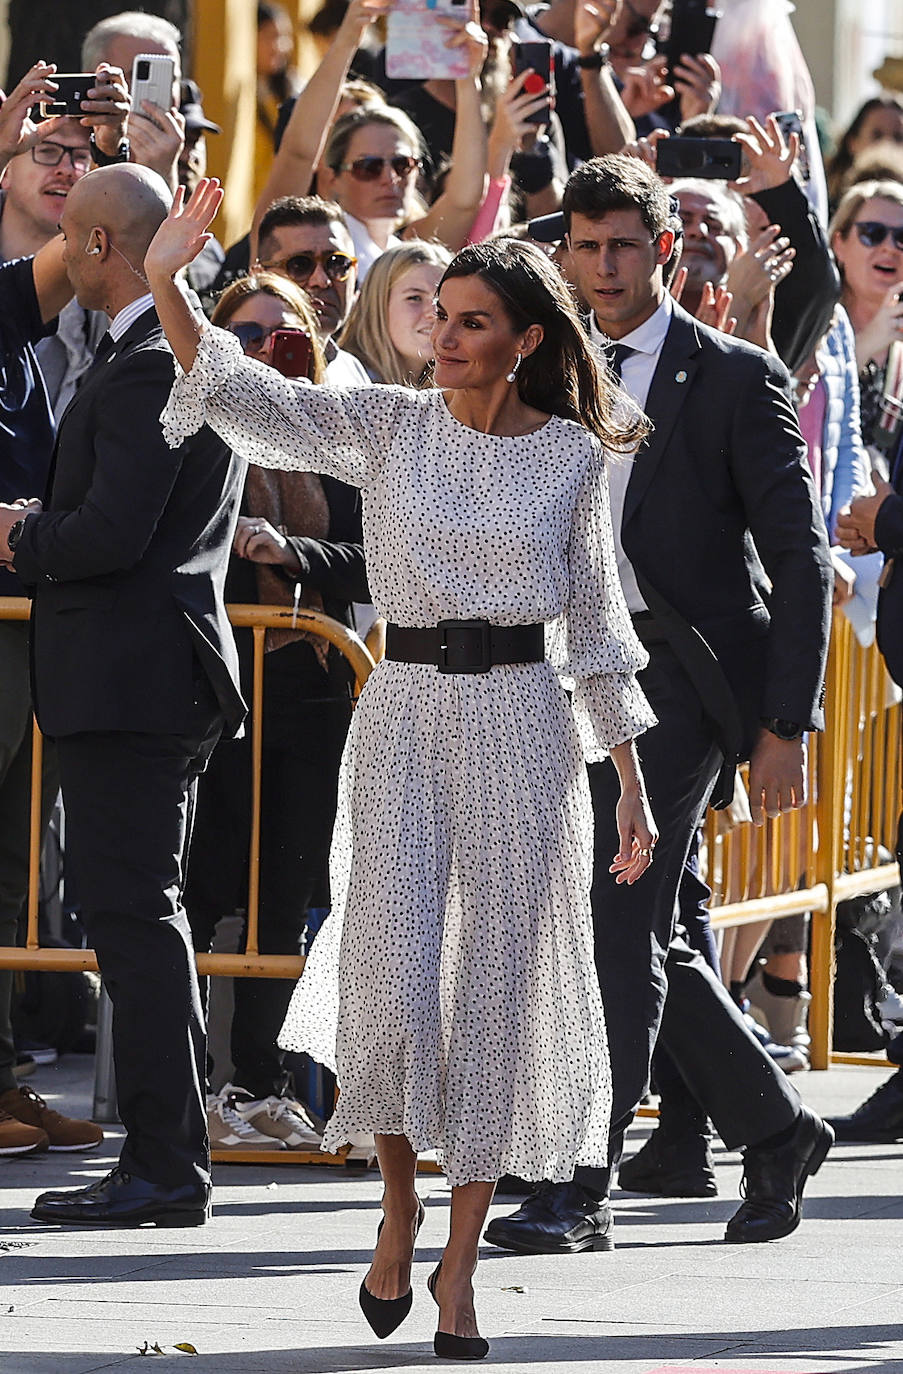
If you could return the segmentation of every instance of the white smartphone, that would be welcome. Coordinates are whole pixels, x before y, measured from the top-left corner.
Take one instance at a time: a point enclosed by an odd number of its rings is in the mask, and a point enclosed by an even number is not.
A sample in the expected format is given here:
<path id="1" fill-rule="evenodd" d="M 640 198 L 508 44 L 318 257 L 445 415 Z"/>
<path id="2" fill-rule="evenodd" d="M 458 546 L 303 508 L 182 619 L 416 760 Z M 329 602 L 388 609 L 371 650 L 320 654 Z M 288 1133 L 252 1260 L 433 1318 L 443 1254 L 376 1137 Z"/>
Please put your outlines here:
<path id="1" fill-rule="evenodd" d="M 144 114 L 142 101 L 149 100 L 165 110 L 172 108 L 173 98 L 174 61 L 171 57 L 160 54 L 138 54 L 134 59 L 132 71 L 131 86 L 132 109 L 134 113 Z"/>
<path id="2" fill-rule="evenodd" d="M 467 19 L 466 0 L 396 0 L 387 20 L 386 73 L 392 79 L 456 79 L 468 76 L 469 66 L 468 54 L 463 49 L 446 47 L 447 29 L 436 21 L 440 16 Z"/>

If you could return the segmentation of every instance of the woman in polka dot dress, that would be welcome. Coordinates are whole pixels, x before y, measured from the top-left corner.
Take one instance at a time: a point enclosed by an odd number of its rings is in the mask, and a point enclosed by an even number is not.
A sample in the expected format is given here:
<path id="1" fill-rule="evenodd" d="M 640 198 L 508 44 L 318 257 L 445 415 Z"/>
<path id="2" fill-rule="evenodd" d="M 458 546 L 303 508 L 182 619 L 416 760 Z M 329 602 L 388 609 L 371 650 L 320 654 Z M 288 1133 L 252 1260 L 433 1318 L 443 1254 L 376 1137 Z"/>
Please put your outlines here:
<path id="1" fill-rule="evenodd" d="M 631 450 L 644 426 L 592 360 L 572 303 L 554 267 L 531 245 L 508 241 L 466 248 L 440 282 L 434 336 L 436 389 L 312 387 L 245 358 L 235 339 L 194 316 L 171 279 L 199 249 L 222 192 L 204 181 L 183 211 L 180 196 L 147 255 L 146 268 L 162 322 L 182 368 L 162 420 L 173 445 L 206 422 L 249 459 L 267 467 L 314 469 L 358 486 L 363 492 L 365 549 L 374 604 L 396 630 L 396 646 L 372 674 L 361 695 L 346 748 L 332 860 L 333 913 L 319 934 L 289 1012 L 282 1040 L 336 1067 L 341 1093 L 323 1143 L 326 1149 L 374 1132 L 384 1183 L 384 1221 L 360 1301 L 375 1331 L 387 1335 L 408 1312 L 413 1241 L 423 1214 L 414 1189 L 416 1150 L 437 1149 L 452 1188 L 451 1232 L 432 1290 L 441 1308 L 436 1352 L 477 1358 L 489 1348 L 477 1335 L 471 1280 L 495 1179 L 507 1172 L 532 1180 L 569 1180 L 577 1163 L 605 1166 L 611 1090 L 603 1012 L 594 965 L 591 918 L 592 814 L 584 762 L 611 756 L 620 776 L 618 880 L 634 882 L 645 872 L 656 839 L 632 739 L 655 722 L 634 676 L 647 659 L 633 632 L 617 575 L 608 499 L 606 450 Z"/>

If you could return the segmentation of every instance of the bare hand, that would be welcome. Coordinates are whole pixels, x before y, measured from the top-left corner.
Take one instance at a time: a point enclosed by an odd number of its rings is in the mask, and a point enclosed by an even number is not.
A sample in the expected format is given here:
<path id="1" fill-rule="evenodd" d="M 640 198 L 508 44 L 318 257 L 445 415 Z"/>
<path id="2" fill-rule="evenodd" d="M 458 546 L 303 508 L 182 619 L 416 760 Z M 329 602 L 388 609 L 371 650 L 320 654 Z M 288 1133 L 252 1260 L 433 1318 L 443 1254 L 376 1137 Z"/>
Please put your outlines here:
<path id="1" fill-rule="evenodd" d="M 176 108 L 166 110 L 152 102 L 144 100 L 141 111 L 133 110 L 128 118 L 128 133 L 133 160 L 159 173 L 172 188 L 177 185 L 177 164 L 184 145 L 185 120 Z"/>
<path id="2" fill-rule="evenodd" d="M 51 102 L 58 87 L 53 79 L 57 65 L 41 61 L 35 63 L 7 97 L 0 90 L 0 171 L 15 156 L 28 150 L 60 128 L 66 117 L 58 116 L 45 121 L 37 127 L 30 118 L 29 112 L 33 105 L 42 101 Z"/>
<path id="3" fill-rule="evenodd" d="M 646 872 L 653 862 L 653 851 L 658 838 L 658 832 L 643 788 L 631 787 L 622 790 L 616 811 L 616 816 L 620 845 L 619 852 L 614 858 L 609 871 L 616 875 L 615 883 L 632 885 Z"/>
<path id="4" fill-rule="evenodd" d="M 523 83 L 531 73 L 525 70 L 512 79 L 496 103 L 495 116 L 489 138 L 490 175 L 504 175 L 512 153 L 520 149 L 525 138 L 543 128 L 531 121 L 530 116 L 548 105 L 548 92 L 536 94 L 523 91 Z"/>
<path id="5" fill-rule="evenodd" d="M 42 504 L 39 500 L 21 498 L 11 503 L 0 503 L 0 566 L 9 566 L 13 563 L 14 553 L 8 546 L 8 536 L 12 526 L 28 514 L 41 512 Z"/>
<path id="6" fill-rule="evenodd" d="M 628 68 L 624 75 L 624 83 L 620 98 L 631 117 L 635 120 L 660 108 L 675 98 L 675 90 L 666 83 L 667 63 L 657 58 L 648 63 Z"/>
<path id="7" fill-rule="evenodd" d="M 874 495 L 856 497 L 852 501 L 848 512 L 840 512 L 837 521 L 837 537 L 840 544 L 854 554 L 859 555 L 873 551 L 876 547 L 875 526 L 879 510 L 887 499 L 895 495 L 894 488 L 873 469 L 872 480 L 875 490 Z"/>
<path id="8" fill-rule="evenodd" d="M 468 58 L 470 80 L 479 77 L 487 56 L 489 45 L 488 38 L 480 23 L 479 16 L 478 0 L 470 0 L 466 19 L 459 20 L 444 16 L 439 16 L 439 21 L 449 33 L 444 41 L 446 48 L 465 48 Z"/>
<path id="9" fill-rule="evenodd" d="M 861 370 L 869 360 L 882 361 L 892 342 L 903 340 L 903 302 L 900 298 L 903 293 L 903 280 L 892 285 L 886 293 L 881 304 L 872 319 L 857 333 L 856 340 L 857 362 Z"/>
<path id="10" fill-rule="evenodd" d="M 83 127 L 93 129 L 96 143 L 103 153 L 114 157 L 126 133 L 131 102 L 126 80 L 122 70 L 102 62 L 96 69 L 94 86 L 87 92 L 87 98 L 81 102 L 81 108 L 85 113 L 79 122 Z"/>
<path id="11" fill-rule="evenodd" d="M 679 100 L 682 123 L 695 116 L 714 112 L 721 95 L 721 71 L 716 59 L 709 54 L 690 55 L 686 54 L 681 57 L 674 70 L 674 88 Z"/>
<path id="12" fill-rule="evenodd" d="M 773 115 L 769 115 L 764 127 L 751 115 L 746 121 L 750 133 L 734 135 L 734 140 L 744 146 L 749 172 L 730 185 L 745 195 L 750 195 L 785 184 L 789 180 L 800 151 L 799 135 L 791 133 L 789 142 L 785 142 L 781 129 Z"/>
<path id="13" fill-rule="evenodd" d="M 624 0 L 577 0 L 574 9 L 574 46 L 583 57 L 593 53 L 607 38 L 620 16 Z"/>
<path id="14" fill-rule="evenodd" d="M 855 593 L 856 572 L 832 551 L 832 561 L 834 580 L 832 603 L 834 607 L 839 608 L 848 603 L 853 597 Z"/>
<path id="15" fill-rule="evenodd" d="M 696 312 L 696 317 L 700 322 L 728 335 L 732 335 L 735 331 L 738 323 L 736 316 L 730 315 L 733 302 L 733 294 L 724 286 L 713 287 L 712 282 L 706 282 L 703 287 L 699 306 Z"/>
<path id="16" fill-rule="evenodd" d="M 752 819 L 757 826 L 764 824 L 765 817 L 771 818 L 803 806 L 806 800 L 806 748 L 804 739 L 783 741 L 766 729 L 762 729 L 752 754 L 749 772 L 749 796 Z"/>
<path id="17" fill-rule="evenodd" d="M 769 225 L 753 239 L 746 251 L 735 258 L 728 271 L 726 284 L 736 300 L 739 314 L 751 311 L 769 297 L 776 287 L 791 271 L 796 253 L 788 238 L 782 236 L 780 225 Z"/>
<path id="18" fill-rule="evenodd" d="M 264 518 L 239 516 L 233 543 L 233 550 L 237 556 L 257 563 L 282 565 L 297 570 L 299 566 L 295 555 L 284 535 Z"/>
<path id="19" fill-rule="evenodd" d="M 172 279 L 179 270 L 191 263 L 212 236 L 207 230 L 215 217 L 223 197 L 223 191 L 217 178 L 202 178 L 186 204 L 182 186 L 177 189 L 169 215 L 160 226 L 149 247 L 145 259 L 145 272 L 149 278 Z"/>
<path id="20" fill-rule="evenodd" d="M 387 14 L 394 4 L 394 0 L 350 0 L 341 23 L 337 36 L 346 36 L 354 40 L 355 50 L 359 45 L 359 41 L 369 25 Z"/>
<path id="21" fill-rule="evenodd" d="M 625 145 L 621 150 L 621 155 L 634 157 L 646 163 L 654 172 L 657 168 L 657 152 L 658 144 L 669 137 L 671 133 L 666 129 L 653 129 L 649 134 Z"/>

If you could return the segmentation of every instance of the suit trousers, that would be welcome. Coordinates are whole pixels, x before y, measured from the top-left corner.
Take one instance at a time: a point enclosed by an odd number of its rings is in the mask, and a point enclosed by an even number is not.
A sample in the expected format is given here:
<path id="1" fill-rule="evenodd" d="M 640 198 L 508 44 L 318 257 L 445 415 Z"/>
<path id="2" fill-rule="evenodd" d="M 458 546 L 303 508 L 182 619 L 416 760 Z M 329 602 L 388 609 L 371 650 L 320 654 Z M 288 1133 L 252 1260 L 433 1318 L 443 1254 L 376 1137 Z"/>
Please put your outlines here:
<path id="1" fill-rule="evenodd" d="M 651 1056 L 658 1039 L 730 1148 L 757 1143 L 792 1126 L 800 1111 L 797 1094 L 745 1026 L 741 1014 L 709 964 L 690 946 L 678 921 L 678 891 L 693 837 L 703 817 L 723 756 L 695 688 L 667 643 L 649 643 L 650 663 L 638 679 L 660 723 L 637 740 L 652 811 L 661 834 L 652 867 L 634 886 L 617 885 L 608 870 L 618 845 L 615 815 L 620 783 L 612 761 L 589 767 L 596 829 L 592 902 L 597 966 L 608 1028 L 614 1092 L 610 1153 L 612 1168 L 619 1160 L 625 1132 L 648 1085 Z M 575 1180 L 599 1197 L 608 1194 L 611 1170 L 578 1169 Z"/>
<path id="2" fill-rule="evenodd" d="M 119 1159 L 122 1170 L 166 1187 L 210 1182 L 204 1094 L 206 1036 L 189 926 L 182 903 L 185 861 L 190 836 L 195 785 L 221 733 L 224 721 L 206 683 L 198 683 L 197 724 L 190 734 L 174 735 L 122 732 L 84 732 L 57 739 L 67 831 L 66 864 L 113 1008 L 113 1046 L 120 1117 L 128 1133 Z"/>

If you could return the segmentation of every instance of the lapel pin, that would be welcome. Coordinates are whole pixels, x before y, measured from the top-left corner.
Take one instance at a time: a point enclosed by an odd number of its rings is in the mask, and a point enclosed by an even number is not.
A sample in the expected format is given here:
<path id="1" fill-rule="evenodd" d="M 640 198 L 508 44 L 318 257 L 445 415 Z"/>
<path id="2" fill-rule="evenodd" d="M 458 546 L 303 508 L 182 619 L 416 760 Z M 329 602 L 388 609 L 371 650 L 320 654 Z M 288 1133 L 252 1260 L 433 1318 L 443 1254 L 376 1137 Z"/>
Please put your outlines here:
<path id="1" fill-rule="evenodd" d="M 686 382 L 687 378 L 687 372 L 683 370 L 679 370 L 675 375 L 675 379 L 674 380 L 678 383 L 682 383 Z"/>

